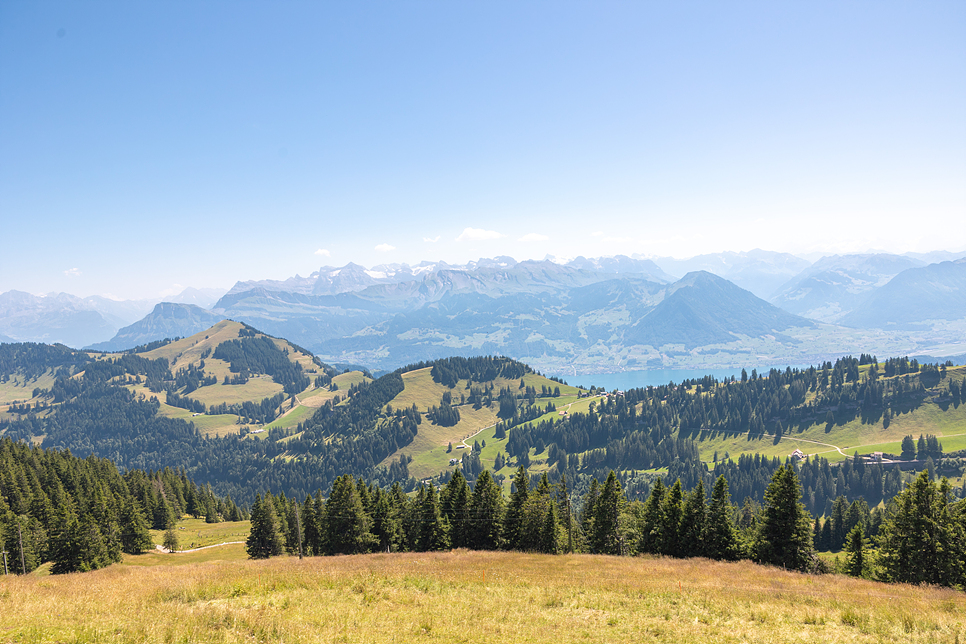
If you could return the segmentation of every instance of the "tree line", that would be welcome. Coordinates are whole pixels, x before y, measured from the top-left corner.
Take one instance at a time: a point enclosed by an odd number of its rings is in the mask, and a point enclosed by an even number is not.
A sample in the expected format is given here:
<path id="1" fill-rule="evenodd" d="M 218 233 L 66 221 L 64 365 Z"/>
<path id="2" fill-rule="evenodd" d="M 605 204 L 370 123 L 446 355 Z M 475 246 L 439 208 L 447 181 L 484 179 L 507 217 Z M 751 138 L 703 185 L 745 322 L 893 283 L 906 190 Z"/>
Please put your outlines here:
<path id="1" fill-rule="evenodd" d="M 806 572 L 829 572 L 831 567 L 816 555 L 816 533 L 822 530 L 801 501 L 802 489 L 794 467 L 781 465 L 772 476 L 761 505 L 732 505 L 727 478 L 719 475 L 708 498 L 703 481 L 686 491 L 679 479 L 669 487 L 659 478 L 645 501 L 628 501 L 613 470 L 602 485 L 595 478 L 577 510 L 565 479 L 553 486 L 544 474 L 534 487 L 526 470 L 519 467 L 508 499 L 486 470 L 472 486 L 458 469 L 445 486 L 423 485 L 410 497 L 396 484 L 386 490 L 345 474 L 336 479 L 326 499 L 318 492 L 301 502 L 268 493 L 257 496 L 251 511 L 251 530 L 245 546 L 250 557 L 258 559 L 284 554 L 314 556 L 376 552 L 431 551 L 459 548 L 557 553 L 578 552 L 617 555 L 653 554 L 675 557 L 703 557 L 720 560 L 744 559 Z M 860 511 L 849 531 L 846 572 L 900 582 L 921 582 L 960 587 L 966 580 L 966 501 L 952 502 L 948 482 L 932 483 L 924 472 L 900 493 L 879 516 L 875 549 L 867 542 L 868 526 Z M 844 517 L 831 520 L 837 530 L 847 527 Z"/>
<path id="2" fill-rule="evenodd" d="M 218 498 L 208 486 L 198 486 L 183 473 L 168 469 L 161 471 L 130 470 L 122 474 L 112 461 L 91 456 L 85 459 L 76 458 L 68 451 L 48 450 L 3 438 L 0 442 L 0 549 L 6 551 L 8 571 L 17 574 L 29 573 L 45 562 L 51 562 L 51 572 L 55 574 L 97 569 L 119 561 L 122 553 L 139 554 L 154 547 L 149 529 L 169 530 L 183 514 L 205 517 L 207 521 L 240 520 L 248 515 L 229 498 Z"/>

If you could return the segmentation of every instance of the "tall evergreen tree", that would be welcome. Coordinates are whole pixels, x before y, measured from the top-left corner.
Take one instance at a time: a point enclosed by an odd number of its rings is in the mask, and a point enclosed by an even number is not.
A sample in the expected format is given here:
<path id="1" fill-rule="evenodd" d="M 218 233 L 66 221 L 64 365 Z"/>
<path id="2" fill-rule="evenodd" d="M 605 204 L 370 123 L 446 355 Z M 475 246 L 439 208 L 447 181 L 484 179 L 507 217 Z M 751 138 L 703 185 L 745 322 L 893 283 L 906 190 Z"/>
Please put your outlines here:
<path id="1" fill-rule="evenodd" d="M 658 478 L 653 485 L 649 496 L 644 505 L 639 528 L 640 536 L 638 550 L 643 553 L 656 554 L 661 553 L 662 541 L 663 515 L 664 499 L 667 491 L 662 479 Z"/>
<path id="2" fill-rule="evenodd" d="M 399 547 L 401 525 L 400 516 L 400 509 L 395 502 L 395 496 L 390 493 L 377 489 L 373 512 L 373 526 L 372 531 L 378 542 L 378 549 L 382 552 L 397 551 Z"/>
<path id="3" fill-rule="evenodd" d="M 601 554 L 624 554 L 626 545 L 623 540 L 620 522 L 624 508 L 625 500 L 620 483 L 612 469 L 602 488 L 600 496 L 596 504 L 593 528 L 590 538 L 590 544 L 593 552 Z"/>
<path id="4" fill-rule="evenodd" d="M 765 492 L 764 504 L 753 549 L 753 556 L 756 562 L 805 571 L 811 568 L 814 553 L 811 530 L 811 517 L 801 502 L 801 487 L 794 470 L 783 465 L 777 470 Z"/>
<path id="5" fill-rule="evenodd" d="M 342 475 L 335 480 L 328 500 L 325 505 L 326 546 L 330 554 L 354 554 L 368 552 L 377 542 L 371 531 L 372 519 L 365 511 L 353 477 L 349 475 Z"/>
<path id="6" fill-rule="evenodd" d="M 250 533 L 246 541 L 246 551 L 251 559 L 262 559 L 280 555 L 283 551 L 283 540 L 274 501 L 268 492 L 264 498 L 258 495 L 251 509 L 251 526 Z"/>
<path id="7" fill-rule="evenodd" d="M 741 549 L 738 533 L 733 521 L 727 479 L 722 475 L 716 480 L 712 493 L 704 535 L 704 553 L 708 558 L 723 560 L 735 560 L 740 557 Z"/>
<path id="8" fill-rule="evenodd" d="M 480 550 L 492 550 L 502 547 L 503 537 L 504 497 L 501 489 L 496 483 L 488 470 L 484 470 L 474 486 L 470 502 L 469 514 L 471 521 L 471 530 L 469 540 L 469 547 Z"/>
<path id="9" fill-rule="evenodd" d="M 679 533 L 681 520 L 683 497 L 682 485 L 679 478 L 668 491 L 663 500 L 661 511 L 659 553 L 675 557 L 681 556 L 682 546 Z"/>
<path id="10" fill-rule="evenodd" d="M 845 496 L 838 496 L 833 504 L 832 513 L 830 521 L 831 540 L 828 545 L 830 550 L 839 550 L 843 547 L 849 529 L 847 525 L 846 516 L 848 505 Z"/>
<path id="11" fill-rule="evenodd" d="M 587 494 L 583 497 L 583 502 L 580 514 L 580 524 L 583 534 L 589 536 L 593 531 L 593 524 L 596 511 L 596 506 L 599 499 L 601 490 L 600 485 L 596 478 L 592 478 Z"/>
<path id="12" fill-rule="evenodd" d="M 435 551 L 448 549 L 450 544 L 449 535 L 449 525 L 442 511 L 439 496 L 434 485 L 426 485 L 426 491 L 420 509 L 420 533 L 417 544 L 418 551 Z"/>
<path id="13" fill-rule="evenodd" d="M 707 515 L 707 510 L 704 486 L 703 480 L 699 479 L 694 489 L 688 493 L 683 505 L 679 534 L 681 546 L 681 556 L 686 557 L 705 556 L 705 550 L 704 535 L 706 531 Z"/>
<path id="14" fill-rule="evenodd" d="M 453 548 L 460 548 L 469 547 L 471 524 L 469 520 L 469 509 L 471 492 L 466 480 L 458 467 L 452 477 L 443 490 L 441 496 L 441 502 L 442 510 L 450 526 L 450 540 Z"/>
<path id="15" fill-rule="evenodd" d="M 826 517 L 822 522 L 822 534 L 819 540 L 818 549 L 823 551 L 832 549 L 832 520 Z"/>
<path id="16" fill-rule="evenodd" d="M 965 583 L 964 566 L 966 536 L 963 524 L 953 517 L 950 499 L 951 489 L 945 477 L 938 485 L 930 481 L 927 472 L 921 472 L 892 502 L 890 515 L 880 527 L 878 561 L 887 580 L 908 583 L 926 583 L 949 586 Z"/>
<path id="17" fill-rule="evenodd" d="M 304 554 L 303 546 L 304 542 L 304 527 L 301 521 L 301 509 L 296 499 L 293 498 L 287 505 L 286 511 L 287 515 L 287 529 L 285 533 L 285 544 L 286 551 L 290 554 L 296 555 L 301 553 Z"/>
<path id="18" fill-rule="evenodd" d="M 54 574 L 68 573 L 82 570 L 82 557 L 80 539 L 80 528 L 73 502 L 67 502 L 60 506 L 56 512 L 53 532 L 50 539 L 50 554 L 52 562 L 51 571 Z"/>
<path id="19" fill-rule="evenodd" d="M 303 547 L 307 555 L 321 555 L 323 551 L 320 546 L 321 528 L 314 498 L 309 494 L 302 505 L 302 513 L 301 518 L 304 537 L 304 542 Z"/>
<path id="20" fill-rule="evenodd" d="M 504 528 L 505 547 L 512 549 L 519 548 L 523 524 L 524 513 L 523 509 L 529 497 L 529 476 L 525 468 L 521 465 L 514 476 L 513 483 L 514 489 L 512 493 L 506 510 Z"/>
<path id="21" fill-rule="evenodd" d="M 866 566 L 865 547 L 863 530 L 861 524 L 854 527 L 849 533 L 847 537 L 845 546 L 846 556 L 845 570 L 847 574 L 856 577 L 860 577 L 864 576 Z"/>
<path id="22" fill-rule="evenodd" d="M 560 552 L 560 528 L 555 503 L 551 502 L 548 505 L 541 532 L 540 547 L 541 552 L 549 554 L 556 554 Z"/>
<path id="23" fill-rule="evenodd" d="M 152 541 L 144 514 L 132 497 L 123 506 L 121 512 L 121 545 L 123 552 L 130 554 L 140 554 L 153 547 Z"/>

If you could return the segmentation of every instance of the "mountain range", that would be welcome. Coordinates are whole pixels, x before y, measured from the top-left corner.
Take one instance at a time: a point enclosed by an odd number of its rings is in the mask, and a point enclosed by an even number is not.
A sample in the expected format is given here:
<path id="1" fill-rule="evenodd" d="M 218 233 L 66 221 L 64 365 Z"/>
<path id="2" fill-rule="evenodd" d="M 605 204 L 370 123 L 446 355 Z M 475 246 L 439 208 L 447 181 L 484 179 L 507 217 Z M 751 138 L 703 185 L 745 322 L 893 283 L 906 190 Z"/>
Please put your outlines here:
<path id="1" fill-rule="evenodd" d="M 0 334 L 12 340 L 57 342 L 107 351 L 122 350 L 164 338 L 191 336 L 225 317 L 245 322 L 276 336 L 289 338 L 331 362 L 350 362 L 374 369 L 445 356 L 489 353 L 509 355 L 554 373 L 621 370 L 657 367 L 716 367 L 748 362 L 801 364 L 844 352 L 962 353 L 966 316 L 966 259 L 925 264 L 935 257 L 876 254 L 827 256 L 812 264 L 789 254 L 756 251 L 701 256 L 685 261 L 627 256 L 517 261 L 505 255 L 457 266 L 445 263 L 390 264 L 367 268 L 351 263 L 341 267 L 324 266 L 306 277 L 238 282 L 214 302 L 212 290 L 187 289 L 171 302 L 116 302 L 102 298 L 77 298 L 63 294 L 39 297 L 13 291 L 0 295 Z M 691 267 L 702 267 L 676 278 L 676 272 Z"/>
<path id="2" fill-rule="evenodd" d="M 159 300 L 118 300 L 101 296 L 81 298 L 65 293 L 53 293 L 45 295 L 36 295 L 20 291 L 13 290 L 0 294 L 0 342 L 31 342 L 60 343 L 77 348 L 107 341 L 121 329 L 137 322 L 153 311 Z M 211 307 L 223 293 L 224 289 L 204 289 L 188 288 L 175 296 L 167 298 L 167 302 L 188 303 L 205 308 Z"/>

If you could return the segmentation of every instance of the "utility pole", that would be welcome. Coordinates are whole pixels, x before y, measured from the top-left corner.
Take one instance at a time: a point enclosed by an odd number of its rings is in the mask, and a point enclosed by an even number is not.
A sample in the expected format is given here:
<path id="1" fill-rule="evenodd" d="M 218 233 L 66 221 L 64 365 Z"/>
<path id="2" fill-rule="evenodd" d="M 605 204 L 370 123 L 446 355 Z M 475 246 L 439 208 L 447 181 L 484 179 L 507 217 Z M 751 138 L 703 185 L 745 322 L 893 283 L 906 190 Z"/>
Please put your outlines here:
<path id="1" fill-rule="evenodd" d="M 5 577 L 8 573 L 7 564 L 7 552 L 8 551 L 4 550 L 2 551 L 4 563 L 4 573 Z"/>
<path id="2" fill-rule="evenodd" d="M 24 552 L 22 538 L 22 532 L 20 523 L 18 518 L 18 533 L 20 550 L 21 558 L 21 570 L 22 574 L 26 574 L 26 570 L 24 556 Z"/>
<path id="3" fill-rule="evenodd" d="M 300 520 L 300 514 L 299 505 L 296 499 L 295 503 L 298 537 L 298 552 L 300 561 L 303 557 L 302 544 L 302 532 Z"/>
<path id="4" fill-rule="evenodd" d="M 617 497 L 615 493 L 614 506 L 614 524 L 619 550 L 619 554 L 623 556 L 624 555 L 623 540 L 619 524 L 619 505 Z"/>
<path id="5" fill-rule="evenodd" d="M 569 491 L 567 487 L 566 474 L 565 472 L 562 476 L 561 481 L 562 486 L 567 518 L 568 546 L 568 553 L 572 554 L 574 550 L 573 545 L 573 539 L 572 516 Z"/>

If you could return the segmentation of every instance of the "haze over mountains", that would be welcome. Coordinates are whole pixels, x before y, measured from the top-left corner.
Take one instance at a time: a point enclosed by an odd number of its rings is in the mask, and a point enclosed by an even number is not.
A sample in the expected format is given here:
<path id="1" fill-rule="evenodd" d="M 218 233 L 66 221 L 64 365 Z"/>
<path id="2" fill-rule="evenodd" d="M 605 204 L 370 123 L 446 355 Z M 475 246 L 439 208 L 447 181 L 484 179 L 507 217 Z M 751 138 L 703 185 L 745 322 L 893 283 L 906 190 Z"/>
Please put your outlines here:
<path id="1" fill-rule="evenodd" d="M 243 321 L 270 334 L 294 340 L 330 362 L 350 362 L 378 369 L 451 355 L 505 354 L 554 373 L 622 370 L 672 366 L 701 368 L 746 363 L 811 363 L 842 352 L 920 353 L 953 354 L 966 352 L 966 260 L 942 252 L 916 256 L 887 254 L 831 255 L 812 263 L 789 254 L 756 250 L 745 253 L 722 253 L 681 260 L 625 256 L 521 261 L 503 255 L 457 266 L 444 263 L 325 266 L 306 277 L 238 282 L 226 293 L 191 288 L 165 303 L 145 301 L 121 302 L 61 294 L 39 297 L 13 291 L 0 295 L 0 334 L 13 340 L 55 342 L 101 350 L 122 350 L 163 338 L 192 335 L 225 318 Z"/>
<path id="2" fill-rule="evenodd" d="M 0 342 L 26 342 L 62 343 L 77 349 L 110 339 L 122 328 L 137 322 L 150 313 L 159 300 L 117 300 L 100 296 L 81 298 L 65 293 L 53 293 L 45 295 L 36 295 L 15 290 L 0 294 Z M 205 289 L 187 288 L 178 295 L 170 297 L 164 301 L 188 303 L 205 308 L 212 306 L 223 293 L 223 289 Z"/>

